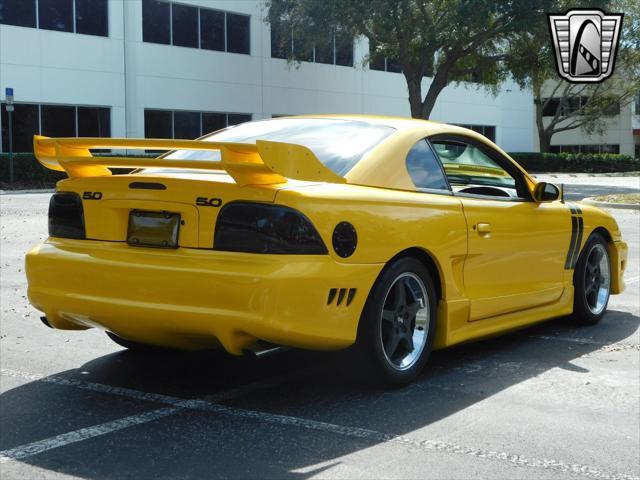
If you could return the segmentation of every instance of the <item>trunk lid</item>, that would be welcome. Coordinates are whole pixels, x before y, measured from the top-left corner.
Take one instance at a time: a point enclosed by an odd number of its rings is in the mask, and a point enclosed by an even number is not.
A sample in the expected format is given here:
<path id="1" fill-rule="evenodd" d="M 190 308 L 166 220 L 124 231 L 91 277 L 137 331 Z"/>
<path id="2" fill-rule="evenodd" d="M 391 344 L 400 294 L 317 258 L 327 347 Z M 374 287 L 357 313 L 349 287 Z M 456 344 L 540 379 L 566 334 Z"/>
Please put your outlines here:
<path id="1" fill-rule="evenodd" d="M 182 247 L 199 248 L 212 248 L 216 220 L 221 207 L 230 202 L 240 200 L 263 202 L 273 202 L 278 190 L 286 185 L 237 185 L 232 177 L 222 172 L 202 173 L 184 172 L 144 172 L 112 176 L 73 178 L 58 182 L 57 191 L 77 192 L 82 199 L 86 234 L 86 239 L 126 242 L 130 212 L 135 210 L 142 211 L 178 213 L 181 219 L 177 244 Z"/>

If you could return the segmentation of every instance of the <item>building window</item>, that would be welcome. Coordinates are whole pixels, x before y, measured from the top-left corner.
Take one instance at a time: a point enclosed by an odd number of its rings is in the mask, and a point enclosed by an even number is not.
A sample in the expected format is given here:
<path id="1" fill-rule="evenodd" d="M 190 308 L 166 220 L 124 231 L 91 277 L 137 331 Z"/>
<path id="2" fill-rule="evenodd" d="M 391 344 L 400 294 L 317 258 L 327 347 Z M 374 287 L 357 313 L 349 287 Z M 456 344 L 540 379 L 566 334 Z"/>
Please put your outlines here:
<path id="1" fill-rule="evenodd" d="M 143 24 L 143 41 L 151 43 L 170 44 L 171 40 L 170 17 L 171 17 L 170 4 L 157 0 L 143 0 L 142 6 Z"/>
<path id="2" fill-rule="evenodd" d="M 616 116 L 620 114 L 620 103 L 619 105 L 618 101 L 607 106 L 603 111 L 603 115 L 608 116 Z"/>
<path id="3" fill-rule="evenodd" d="M 583 146 L 579 146 L 579 149 L 580 153 L 585 153 L 596 154 L 600 153 L 600 145 L 581 145 Z M 613 152 L 608 152 L 611 153 L 615 153 Z"/>
<path id="4" fill-rule="evenodd" d="M 567 98 L 562 106 L 560 104 L 561 99 L 557 98 L 543 99 L 543 117 L 554 117 L 559 107 L 560 109 L 560 115 L 565 116 L 571 115 L 587 105 L 590 97 L 573 97 L 571 98 Z M 620 115 L 620 103 L 613 103 L 603 110 L 603 115 L 608 116 Z"/>
<path id="5" fill-rule="evenodd" d="M 472 130 L 483 135 L 491 141 L 495 142 L 496 134 L 496 127 L 487 125 L 473 125 L 455 124 L 455 125 Z"/>
<path id="6" fill-rule="evenodd" d="M 543 117 L 554 117 L 558 109 L 560 103 L 559 99 L 553 98 L 548 99 L 542 99 L 543 105 Z"/>
<path id="7" fill-rule="evenodd" d="M 223 113 L 210 113 L 202 112 L 202 133 L 205 134 L 219 130 L 224 128 L 228 126 L 228 121 L 227 114 Z M 248 119 L 244 121 L 250 121 L 249 117 Z"/>
<path id="8" fill-rule="evenodd" d="M 315 51 L 312 52 L 313 58 L 316 63 L 330 64 L 334 64 L 334 40 L 332 32 L 331 34 L 327 34 L 325 38 L 321 41 L 315 42 L 314 47 Z"/>
<path id="9" fill-rule="evenodd" d="M 401 73 L 402 69 L 397 60 L 390 58 L 385 57 L 383 54 L 378 51 L 376 43 L 372 40 L 370 40 L 369 70 L 373 70 L 384 71 L 396 73 Z"/>
<path id="10" fill-rule="evenodd" d="M 583 101 L 583 97 L 572 97 L 566 99 L 564 103 L 560 107 L 562 115 L 566 116 L 574 114 L 579 111 L 586 102 L 586 100 Z"/>
<path id="11" fill-rule="evenodd" d="M 344 32 L 335 32 L 334 39 L 335 37 L 335 64 L 343 66 L 353 66 L 353 38 L 348 34 Z"/>
<path id="12" fill-rule="evenodd" d="M 246 15 L 203 8 L 158 0 L 143 0 L 143 41 L 145 42 L 246 54 L 250 54 L 250 16 Z"/>
<path id="13" fill-rule="evenodd" d="M 202 136 L 201 119 L 201 113 L 199 112 L 176 111 L 174 114 L 174 128 L 173 137 L 177 139 L 193 139 Z"/>
<path id="14" fill-rule="evenodd" d="M 303 62 L 309 62 L 347 66 L 354 66 L 353 38 L 345 32 L 336 31 L 328 32 L 324 39 L 314 42 L 305 41 L 289 28 L 281 24 L 271 24 L 271 58 L 291 59 Z"/>
<path id="15" fill-rule="evenodd" d="M 77 135 L 80 137 L 110 137 L 111 135 L 110 108 L 82 107 L 77 107 L 77 122 L 78 130 Z"/>
<path id="16" fill-rule="evenodd" d="M 34 104 L 15 104 L 15 108 L 12 115 L 13 123 L 13 152 L 33 152 L 33 135 L 39 133 L 39 106 Z M 6 104 L 3 103 L 1 107 L 2 141 L 2 151 L 7 152 L 9 148 L 8 119 L 8 114 L 6 110 Z"/>
<path id="17" fill-rule="evenodd" d="M 108 36 L 108 0 L 0 0 L 0 23 L 4 24 L 50 30 L 100 36 Z"/>
<path id="18" fill-rule="evenodd" d="M 72 137 L 76 135 L 76 126 L 75 107 L 67 106 L 48 106 L 43 105 L 41 108 L 41 131 L 43 135 L 53 137 Z"/>
<path id="19" fill-rule="evenodd" d="M 101 36 L 108 36 L 108 0 L 75 0 L 75 17 L 76 33 Z"/>
<path id="20" fill-rule="evenodd" d="M 640 159 L 640 144 L 635 144 L 634 149 L 635 153 L 635 157 L 636 159 Z"/>
<path id="21" fill-rule="evenodd" d="M 225 51 L 226 47 L 225 36 L 225 13 L 220 11 L 201 9 L 200 14 L 200 36 L 201 40 L 200 42 L 201 48 L 210 50 L 221 51 Z"/>
<path id="22" fill-rule="evenodd" d="M 227 45 L 227 52 L 240 53 L 249 54 L 250 30 L 249 17 L 245 15 L 226 13 L 226 21 L 227 29 L 226 33 Z"/>
<path id="23" fill-rule="evenodd" d="M 177 111 L 167 110 L 145 109 L 145 138 L 194 139 L 201 136 L 229 126 L 251 121 L 251 114 L 216 112 Z"/>
<path id="24" fill-rule="evenodd" d="M 601 145 L 600 148 L 600 153 L 607 153 L 618 154 L 620 153 L 620 149 L 619 145 Z"/>
<path id="25" fill-rule="evenodd" d="M 36 0 L 0 0 L 0 24 L 12 25 L 17 26 L 36 28 Z"/>
<path id="26" fill-rule="evenodd" d="M 285 27 L 281 24 L 272 24 L 270 29 L 271 45 L 271 57 L 274 58 L 286 59 L 291 57 L 292 45 L 291 30 Z"/>
<path id="27" fill-rule="evenodd" d="M 620 146 L 616 144 L 608 144 L 600 145 L 596 144 L 594 145 L 555 145 L 550 147 L 550 153 L 572 153 L 595 154 L 605 153 L 608 154 L 620 154 Z"/>
<path id="28" fill-rule="evenodd" d="M 151 110 L 145 110 L 144 114 L 145 120 L 145 138 L 173 138 L 173 112 L 169 111 Z"/>
<path id="29" fill-rule="evenodd" d="M 172 4 L 172 33 L 173 45 L 196 48 L 199 46 L 198 29 L 198 9 L 195 7 L 177 4 Z"/>
<path id="30" fill-rule="evenodd" d="M 640 93 L 638 93 L 635 100 L 635 113 L 636 115 L 640 115 Z"/>
<path id="31" fill-rule="evenodd" d="M 68 32 L 74 32 L 73 11 L 73 0 L 38 0 L 38 8 L 39 28 L 43 29 Z"/>
<path id="32" fill-rule="evenodd" d="M 13 121 L 13 151 L 18 152 L 33 152 L 33 135 L 38 134 L 57 137 L 73 137 L 77 136 L 96 137 L 111 137 L 110 118 L 110 107 L 98 107 L 59 105 L 15 104 L 15 110 L 12 115 Z M 2 151 L 6 152 L 9 148 L 8 121 L 8 114 L 6 110 L 6 104 L 2 102 L 0 119 L 2 142 Z"/>

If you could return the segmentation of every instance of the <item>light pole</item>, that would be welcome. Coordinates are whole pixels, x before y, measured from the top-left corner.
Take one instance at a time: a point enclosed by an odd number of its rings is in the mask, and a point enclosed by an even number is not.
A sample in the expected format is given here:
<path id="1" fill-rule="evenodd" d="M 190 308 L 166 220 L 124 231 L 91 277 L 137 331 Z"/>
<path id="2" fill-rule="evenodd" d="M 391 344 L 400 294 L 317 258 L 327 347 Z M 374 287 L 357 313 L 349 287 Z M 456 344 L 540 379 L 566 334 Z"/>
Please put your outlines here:
<path id="1" fill-rule="evenodd" d="M 14 180 L 14 174 L 13 151 L 13 121 L 12 114 L 14 110 L 13 99 L 14 101 L 14 93 L 13 88 L 8 87 L 5 89 L 6 97 L 6 108 L 8 116 L 8 131 L 9 139 L 8 137 L 9 153 L 9 182 L 12 184 Z"/>

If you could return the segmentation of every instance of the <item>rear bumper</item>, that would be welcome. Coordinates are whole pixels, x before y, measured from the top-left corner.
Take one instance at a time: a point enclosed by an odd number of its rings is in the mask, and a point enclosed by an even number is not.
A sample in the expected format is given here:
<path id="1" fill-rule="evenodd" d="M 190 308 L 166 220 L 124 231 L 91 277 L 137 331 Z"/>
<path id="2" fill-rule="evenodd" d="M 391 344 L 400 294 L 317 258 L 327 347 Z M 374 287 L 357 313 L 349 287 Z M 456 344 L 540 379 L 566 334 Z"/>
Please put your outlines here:
<path id="1" fill-rule="evenodd" d="M 611 264 L 612 273 L 611 292 L 613 294 L 618 294 L 624 292 L 625 286 L 623 278 L 627 263 L 628 247 L 624 241 L 615 241 L 609 244 L 609 253 Z"/>
<path id="2" fill-rule="evenodd" d="M 262 255 L 181 248 L 176 251 L 133 247 L 117 242 L 57 239 L 50 238 L 27 253 L 28 298 L 34 306 L 44 312 L 53 328 L 66 329 L 102 328 L 132 341 L 186 349 L 214 347 L 220 343 L 227 351 L 236 354 L 259 339 L 282 345 L 314 349 L 340 349 L 354 343 L 359 318 L 370 289 L 383 266 L 379 264 L 344 264 L 324 255 Z M 328 291 L 333 288 L 357 289 L 348 306 L 346 294 L 337 306 L 337 297 L 328 305 Z"/>

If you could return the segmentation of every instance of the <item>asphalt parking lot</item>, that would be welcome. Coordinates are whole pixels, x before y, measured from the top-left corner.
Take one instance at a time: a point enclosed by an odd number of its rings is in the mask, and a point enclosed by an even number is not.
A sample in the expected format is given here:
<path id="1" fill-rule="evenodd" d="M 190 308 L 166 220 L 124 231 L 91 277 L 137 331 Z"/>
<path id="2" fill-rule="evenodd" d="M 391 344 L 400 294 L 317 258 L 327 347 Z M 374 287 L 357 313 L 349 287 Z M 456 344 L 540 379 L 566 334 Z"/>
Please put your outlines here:
<path id="1" fill-rule="evenodd" d="M 40 314 L 27 303 L 23 261 L 25 250 L 46 237 L 48 194 L 0 195 L 1 224 L 0 427 L 0 477 L 4 479 L 69 478 L 372 478 L 581 478 L 627 480 L 640 478 L 640 215 L 637 210 L 613 211 L 630 249 L 627 292 L 611 298 L 608 314 L 597 327 L 578 328 L 561 321 L 553 321 L 503 337 L 434 353 L 427 370 L 409 387 L 385 392 L 341 381 L 325 354 L 291 351 L 257 360 L 212 353 L 140 356 L 122 350 L 99 331 L 71 332 L 49 330 L 38 321 Z M 581 179 L 567 189 L 567 198 L 578 199 L 600 189 L 611 191 L 628 190 L 628 182 Z"/>

